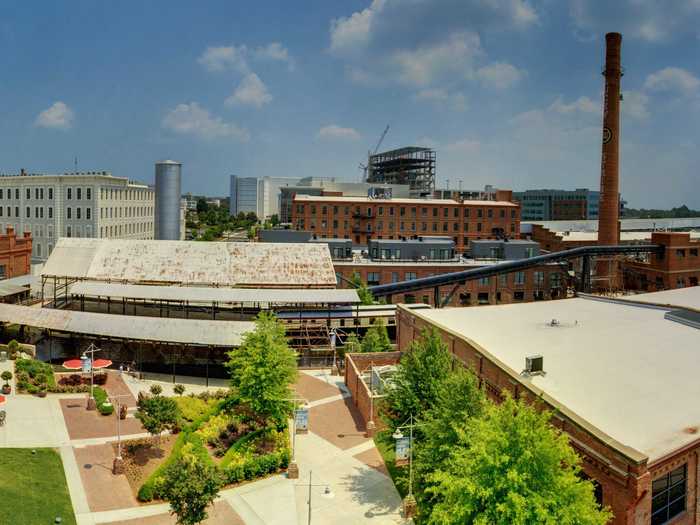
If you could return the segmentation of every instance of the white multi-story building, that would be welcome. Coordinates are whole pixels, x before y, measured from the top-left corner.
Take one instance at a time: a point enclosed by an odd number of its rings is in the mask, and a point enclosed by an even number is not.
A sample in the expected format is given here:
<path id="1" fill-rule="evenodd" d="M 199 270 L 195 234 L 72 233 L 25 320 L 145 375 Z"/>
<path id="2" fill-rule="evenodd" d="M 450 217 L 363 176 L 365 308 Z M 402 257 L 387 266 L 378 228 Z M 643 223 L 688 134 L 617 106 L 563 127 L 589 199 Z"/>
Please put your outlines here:
<path id="1" fill-rule="evenodd" d="M 13 227 L 17 233 L 30 231 L 33 238 L 33 261 L 45 261 L 60 237 L 118 238 L 123 239 L 154 239 L 154 190 L 145 184 L 137 183 L 121 177 L 114 177 L 107 171 L 67 173 L 62 175 L 46 174 L 28 174 L 23 171 L 18 175 L 0 175 L 0 231 L 5 232 L 8 227 Z"/>
<path id="2" fill-rule="evenodd" d="M 262 219 L 268 218 L 274 215 L 278 215 L 280 211 L 280 188 L 294 186 L 299 182 L 299 178 L 271 177 L 267 176 L 259 178 L 253 177 L 240 177 L 232 175 L 230 179 L 230 201 L 229 206 L 231 216 L 236 215 L 241 212 L 247 213 L 252 212 Z"/>

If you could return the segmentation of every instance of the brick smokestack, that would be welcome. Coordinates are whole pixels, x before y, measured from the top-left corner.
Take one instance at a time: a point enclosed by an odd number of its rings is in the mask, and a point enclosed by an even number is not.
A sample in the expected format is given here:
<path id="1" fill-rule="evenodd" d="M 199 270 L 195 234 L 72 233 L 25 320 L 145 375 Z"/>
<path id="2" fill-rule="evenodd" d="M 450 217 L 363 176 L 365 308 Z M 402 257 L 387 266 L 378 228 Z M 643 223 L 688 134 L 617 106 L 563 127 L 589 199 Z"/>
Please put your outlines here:
<path id="1" fill-rule="evenodd" d="M 598 239 L 599 245 L 613 245 L 619 243 L 619 129 L 621 62 L 621 44 L 622 36 L 618 33 L 607 33 L 606 38 L 606 61 L 604 73 L 605 79 L 605 89 L 604 98 L 601 168 Z"/>
<path id="2" fill-rule="evenodd" d="M 620 83 L 622 74 L 621 65 L 621 49 L 622 35 L 618 33 L 606 33 L 606 59 L 604 72 L 605 84 L 603 115 L 602 146 L 600 192 L 598 235 L 598 245 L 614 245 L 619 244 L 619 131 L 620 109 Z M 601 260 L 598 265 L 598 277 L 607 276 L 611 278 L 610 283 L 614 283 L 615 266 L 608 261 Z"/>

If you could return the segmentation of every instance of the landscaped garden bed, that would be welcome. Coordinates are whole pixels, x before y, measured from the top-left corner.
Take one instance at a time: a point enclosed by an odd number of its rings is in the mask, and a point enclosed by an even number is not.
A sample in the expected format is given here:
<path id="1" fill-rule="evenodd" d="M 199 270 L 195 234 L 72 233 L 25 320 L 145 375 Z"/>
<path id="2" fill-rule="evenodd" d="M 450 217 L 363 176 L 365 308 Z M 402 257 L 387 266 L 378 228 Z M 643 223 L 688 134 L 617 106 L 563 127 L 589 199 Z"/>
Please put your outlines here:
<path id="1" fill-rule="evenodd" d="M 39 394 L 48 392 L 55 393 L 85 393 L 90 391 L 91 378 L 89 374 L 55 374 L 53 366 L 38 360 L 21 358 L 15 360 L 15 379 L 18 393 Z M 108 378 L 107 373 L 95 373 L 92 379 L 94 385 L 104 385 Z"/>

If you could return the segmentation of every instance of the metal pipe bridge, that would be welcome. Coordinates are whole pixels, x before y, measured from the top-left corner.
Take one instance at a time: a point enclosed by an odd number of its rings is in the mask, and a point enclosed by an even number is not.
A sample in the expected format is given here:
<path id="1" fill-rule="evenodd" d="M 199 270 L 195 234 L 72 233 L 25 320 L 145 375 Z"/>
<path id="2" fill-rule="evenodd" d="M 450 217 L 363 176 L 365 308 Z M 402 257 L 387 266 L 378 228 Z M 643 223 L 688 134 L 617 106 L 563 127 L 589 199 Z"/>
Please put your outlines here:
<path id="1" fill-rule="evenodd" d="M 665 247 L 661 245 L 650 244 L 642 245 L 585 246 L 557 252 L 550 253 L 529 258 L 505 262 L 473 269 L 387 284 L 371 286 L 368 290 L 376 297 L 385 297 L 390 298 L 393 294 L 404 293 L 434 288 L 436 306 L 440 307 L 439 294 L 439 287 L 447 285 L 460 285 L 473 280 L 490 277 L 506 273 L 510 273 L 538 266 L 542 264 L 579 258 L 583 258 L 583 274 L 580 284 L 580 291 L 590 291 L 590 258 L 598 256 L 645 253 L 663 253 Z"/>

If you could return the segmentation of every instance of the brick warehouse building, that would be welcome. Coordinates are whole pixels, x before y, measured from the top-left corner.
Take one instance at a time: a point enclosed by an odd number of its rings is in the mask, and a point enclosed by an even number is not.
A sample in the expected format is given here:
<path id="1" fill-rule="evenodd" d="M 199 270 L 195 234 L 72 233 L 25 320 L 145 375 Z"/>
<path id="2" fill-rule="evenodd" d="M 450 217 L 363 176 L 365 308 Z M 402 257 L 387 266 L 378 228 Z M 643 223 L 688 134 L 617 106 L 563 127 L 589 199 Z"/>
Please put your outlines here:
<path id="1" fill-rule="evenodd" d="M 651 244 L 663 244 L 667 249 L 661 254 L 652 254 L 647 261 L 623 261 L 623 272 L 626 287 L 645 291 L 652 290 L 659 290 L 697 286 L 700 279 L 700 238 L 691 238 L 690 233 L 676 232 L 652 232 L 651 237 Z"/>
<path id="2" fill-rule="evenodd" d="M 369 239 L 389 239 L 412 238 L 421 235 L 438 235 L 449 236 L 454 239 L 457 252 L 461 253 L 467 250 L 471 240 L 503 237 L 520 238 L 520 206 L 512 201 L 512 191 L 499 190 L 494 194 L 497 200 L 489 201 L 438 199 L 384 199 L 361 197 L 295 195 L 292 213 L 293 229 L 310 231 L 318 237 L 351 239 L 355 245 L 367 245 Z"/>
<path id="3" fill-rule="evenodd" d="M 30 273 L 32 250 L 32 236 L 30 232 L 25 232 L 22 237 L 18 238 L 13 228 L 8 227 L 5 234 L 0 236 L 0 279 L 6 279 L 28 274 Z"/>
<path id="4" fill-rule="evenodd" d="M 552 423 L 567 434 L 571 444 L 582 458 L 583 472 L 595 481 L 597 498 L 614 512 L 612 523 L 630 525 L 671 523 L 675 525 L 700 523 L 698 479 L 700 456 L 700 384 L 697 380 L 697 347 L 700 324 L 700 287 L 644 294 L 616 300 L 589 296 L 553 302 L 471 308 L 409 311 L 400 305 L 397 315 L 398 349 L 403 351 L 426 328 L 436 329 L 454 357 L 477 375 L 480 383 L 492 399 L 498 400 L 504 391 L 525 398 L 552 411 Z M 527 373 L 526 357 L 542 355 L 544 374 Z"/>

